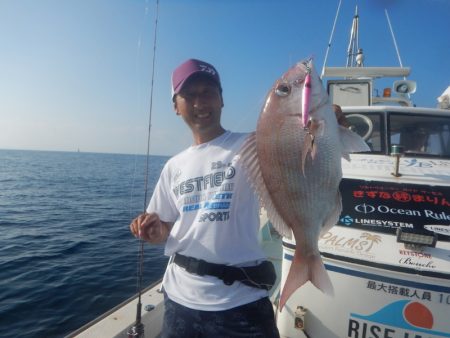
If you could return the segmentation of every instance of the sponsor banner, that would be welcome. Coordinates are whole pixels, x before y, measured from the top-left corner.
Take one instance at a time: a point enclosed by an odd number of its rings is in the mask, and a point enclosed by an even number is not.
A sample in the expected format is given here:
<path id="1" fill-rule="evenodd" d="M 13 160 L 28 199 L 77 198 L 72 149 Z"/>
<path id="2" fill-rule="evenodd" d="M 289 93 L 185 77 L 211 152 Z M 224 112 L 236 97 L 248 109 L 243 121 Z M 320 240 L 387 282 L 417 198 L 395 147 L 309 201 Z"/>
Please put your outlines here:
<path id="1" fill-rule="evenodd" d="M 436 247 L 423 247 L 412 250 L 405 248 L 402 243 L 397 243 L 396 236 L 381 233 L 341 227 L 334 227 L 320 236 L 318 243 L 320 252 L 353 259 L 365 261 L 374 264 L 384 264 L 386 269 L 414 273 L 417 271 L 429 272 L 431 274 L 442 274 L 441 278 L 450 278 L 450 250 L 448 242 L 437 242 Z"/>
<path id="2" fill-rule="evenodd" d="M 442 186 L 431 186 L 389 182 L 370 181 L 351 179 L 342 179 L 340 189 L 342 197 L 343 207 L 339 222 L 340 225 L 363 229 L 388 233 L 395 233 L 398 228 L 425 229 L 427 225 L 439 226 L 438 232 L 435 228 L 429 230 L 439 234 L 439 240 L 450 240 L 450 236 L 446 235 L 450 233 L 450 196 L 450 187 Z"/>
<path id="3" fill-rule="evenodd" d="M 447 319 L 437 323 L 437 316 L 443 317 L 441 313 L 433 312 L 432 308 L 419 301 L 399 300 L 388 304 L 376 311 L 371 313 L 351 313 L 348 321 L 347 338 L 420 338 L 443 337 L 450 337 L 450 323 Z M 446 315 L 450 315 L 450 310 Z"/>

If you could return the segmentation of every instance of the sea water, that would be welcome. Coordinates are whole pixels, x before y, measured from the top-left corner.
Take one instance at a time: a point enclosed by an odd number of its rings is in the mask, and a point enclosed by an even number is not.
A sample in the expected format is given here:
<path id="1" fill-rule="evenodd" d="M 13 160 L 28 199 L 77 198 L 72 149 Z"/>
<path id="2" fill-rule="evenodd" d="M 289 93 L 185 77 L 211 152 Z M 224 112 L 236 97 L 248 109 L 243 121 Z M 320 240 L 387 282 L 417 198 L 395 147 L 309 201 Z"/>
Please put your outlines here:
<path id="1" fill-rule="evenodd" d="M 145 208 L 144 185 L 146 158 L 140 155 L 102 154 L 95 153 L 0 150 L 0 337 L 63 337 L 118 304 L 137 293 L 137 274 L 139 243 L 129 232 L 130 221 Z M 153 246 L 145 244 L 143 287 L 161 278 L 167 262 L 162 246 Z M 150 156 L 149 160 L 148 193 L 149 198 L 167 157 Z"/>

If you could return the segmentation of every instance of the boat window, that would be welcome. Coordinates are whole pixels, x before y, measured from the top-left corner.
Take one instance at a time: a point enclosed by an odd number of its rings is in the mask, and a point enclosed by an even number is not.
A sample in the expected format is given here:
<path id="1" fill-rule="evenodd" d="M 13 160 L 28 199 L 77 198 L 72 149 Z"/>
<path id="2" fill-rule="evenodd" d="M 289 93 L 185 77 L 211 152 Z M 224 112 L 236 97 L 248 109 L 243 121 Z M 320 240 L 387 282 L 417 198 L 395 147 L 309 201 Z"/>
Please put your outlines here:
<path id="1" fill-rule="evenodd" d="M 442 116 L 418 115 L 408 115 L 392 113 L 389 116 L 390 145 L 402 145 L 405 156 L 412 155 L 420 155 L 444 157 L 450 157 L 450 117 Z"/>
<path id="2" fill-rule="evenodd" d="M 359 113 L 355 112 L 356 113 L 349 113 L 345 114 L 348 121 L 350 125 L 349 129 L 355 132 L 361 136 L 366 142 L 370 148 L 372 152 L 379 153 L 383 151 L 384 141 L 384 130 L 382 121 L 381 114 L 377 113 L 371 113 L 363 112 Z"/>

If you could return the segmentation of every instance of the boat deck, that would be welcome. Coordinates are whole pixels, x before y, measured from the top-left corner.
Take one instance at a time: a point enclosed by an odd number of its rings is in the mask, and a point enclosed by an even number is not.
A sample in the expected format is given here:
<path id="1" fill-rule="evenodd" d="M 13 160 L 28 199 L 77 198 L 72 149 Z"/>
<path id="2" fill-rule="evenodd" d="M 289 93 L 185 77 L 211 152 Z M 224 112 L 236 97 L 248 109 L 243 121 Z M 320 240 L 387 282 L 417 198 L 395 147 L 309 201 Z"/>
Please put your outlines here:
<path id="1" fill-rule="evenodd" d="M 137 294 L 131 298 L 120 304 L 102 316 L 89 323 L 67 336 L 66 338 L 128 338 L 127 330 L 135 321 L 136 317 L 137 299 Z M 164 297 L 161 288 L 162 279 L 144 290 L 141 297 L 142 307 L 142 312 L 141 321 L 144 326 L 145 338 L 155 338 L 159 337 L 162 328 L 164 303 Z M 273 262 L 277 275 L 277 279 L 275 285 L 270 292 L 270 297 L 276 312 L 276 306 L 278 298 L 281 276 L 282 252 L 281 237 L 277 236 L 267 225 L 261 229 L 261 245 L 269 260 Z"/>

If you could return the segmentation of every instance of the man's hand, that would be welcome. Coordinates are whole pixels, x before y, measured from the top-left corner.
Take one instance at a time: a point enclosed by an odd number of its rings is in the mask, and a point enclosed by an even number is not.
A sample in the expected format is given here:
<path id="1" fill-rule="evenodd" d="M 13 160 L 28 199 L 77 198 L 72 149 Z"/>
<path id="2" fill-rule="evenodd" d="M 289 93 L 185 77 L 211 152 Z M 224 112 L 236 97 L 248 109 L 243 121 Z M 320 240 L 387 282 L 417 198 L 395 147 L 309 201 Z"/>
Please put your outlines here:
<path id="1" fill-rule="evenodd" d="M 172 223 L 162 222 L 159 217 L 157 213 L 143 213 L 134 219 L 130 225 L 130 230 L 134 236 L 142 239 L 153 244 L 157 244 L 162 243 L 166 241 L 170 231 Z"/>

